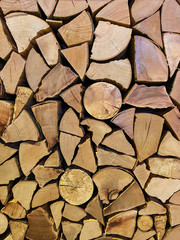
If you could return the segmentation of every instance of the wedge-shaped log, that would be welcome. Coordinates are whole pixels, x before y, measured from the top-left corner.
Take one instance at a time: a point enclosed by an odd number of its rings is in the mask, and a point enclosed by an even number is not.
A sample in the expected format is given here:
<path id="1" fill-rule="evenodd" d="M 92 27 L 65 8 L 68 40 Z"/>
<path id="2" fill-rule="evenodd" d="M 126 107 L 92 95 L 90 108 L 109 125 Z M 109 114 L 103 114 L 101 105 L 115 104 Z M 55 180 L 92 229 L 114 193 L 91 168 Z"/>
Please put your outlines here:
<path id="1" fill-rule="evenodd" d="M 6 203 L 7 203 L 11 196 L 11 183 L 8 185 L 1 185 L 0 188 L 0 202 L 1 200 L 2 205 L 6 205 Z"/>
<path id="2" fill-rule="evenodd" d="M 169 202 L 175 204 L 180 205 L 180 191 L 176 191 L 178 192 L 175 192 L 169 200 Z"/>
<path id="3" fill-rule="evenodd" d="M 72 205 L 67 203 L 65 203 L 65 206 L 63 212 L 63 217 L 71 221 L 78 222 L 82 219 L 86 217 L 87 214 L 86 213 L 84 209 L 77 206 Z"/>
<path id="4" fill-rule="evenodd" d="M 179 213 L 180 209 L 180 206 L 172 204 L 167 204 L 166 206 L 168 209 L 168 214 L 169 212 L 168 216 L 168 220 L 171 226 L 172 227 L 180 224 L 180 217 Z"/>
<path id="5" fill-rule="evenodd" d="M 37 1 L 43 11 L 47 17 L 48 18 L 51 16 L 54 10 L 57 3 L 57 0 L 48 0 L 50 1 L 43 0 L 39 0 Z"/>
<path id="6" fill-rule="evenodd" d="M 47 159 L 44 164 L 44 167 L 60 167 L 61 165 L 60 155 L 58 150 L 55 150 Z"/>
<path id="7" fill-rule="evenodd" d="M 0 124 L 0 135 L 2 134 L 6 127 L 10 124 L 12 120 L 14 104 L 12 102 L 8 101 L 0 100 L 0 117 L 1 115 Z"/>
<path id="8" fill-rule="evenodd" d="M 148 240 L 146 239 L 151 240 L 155 240 L 155 239 L 151 237 L 153 236 L 157 233 L 153 230 L 151 230 L 147 232 L 144 232 L 138 229 L 137 229 L 132 239 L 133 240 Z"/>
<path id="9" fill-rule="evenodd" d="M 179 236 L 180 226 L 179 225 L 173 228 L 168 229 L 168 230 L 165 235 L 163 240 L 173 240 L 171 239 L 175 240 L 179 240 Z"/>
<path id="10" fill-rule="evenodd" d="M 63 233 L 67 240 L 72 240 L 76 239 L 82 228 L 82 224 L 78 223 L 75 223 L 67 221 L 63 221 L 62 224 L 62 229 Z"/>
<path id="11" fill-rule="evenodd" d="M 151 201 L 147 202 L 146 206 L 140 209 L 138 213 L 140 214 L 138 215 L 157 215 L 166 214 L 167 209 L 166 211 L 166 209 L 160 202 L 156 201 Z"/>
<path id="12" fill-rule="evenodd" d="M 92 13 L 92 15 L 94 15 L 102 8 L 109 2 L 112 0 L 100 0 L 95 2 L 94 0 L 87 0 L 87 1 Z"/>
<path id="13" fill-rule="evenodd" d="M 129 172 L 122 170 L 119 168 L 112 167 L 108 167 L 98 171 L 93 177 L 93 181 L 94 181 L 98 189 L 98 194 L 100 198 L 100 199 L 103 203 L 104 204 L 109 204 L 109 200 L 113 200 L 117 198 L 120 191 L 121 191 L 129 184 L 133 181 L 133 177 L 131 176 Z"/>
<path id="14" fill-rule="evenodd" d="M 50 205 L 50 209 L 56 226 L 57 231 L 59 227 L 61 222 L 62 216 L 62 210 L 64 206 L 64 201 L 59 201 L 55 202 Z"/>
<path id="15" fill-rule="evenodd" d="M 147 181 L 149 177 L 150 173 L 150 172 L 151 171 L 147 170 L 146 165 L 145 163 L 142 164 L 137 166 L 134 171 L 133 171 L 142 188 L 144 188 Z"/>
<path id="16" fill-rule="evenodd" d="M 13 239 L 16 240 L 22 240 L 26 237 L 25 236 L 28 226 L 27 222 L 23 221 L 10 220 L 9 223 L 10 228 L 12 235 Z"/>
<path id="17" fill-rule="evenodd" d="M 91 59 L 97 61 L 106 61 L 114 58 L 118 56 L 118 55 L 122 55 L 126 49 L 130 41 L 131 37 L 132 29 L 120 26 L 118 26 L 109 22 L 99 21 L 94 33 L 95 35 L 95 39 L 93 44 L 92 51 Z"/>
<path id="18" fill-rule="evenodd" d="M 155 227 L 157 240 L 162 240 L 164 235 L 166 231 L 167 215 L 161 215 L 159 216 L 154 216 L 154 225 Z"/>
<path id="19" fill-rule="evenodd" d="M 179 141 L 180 139 L 180 129 L 179 131 L 180 123 L 180 113 L 177 107 L 174 108 L 170 111 L 163 115 L 168 125 L 174 134 L 178 139 Z"/>
<path id="20" fill-rule="evenodd" d="M 88 219 L 83 221 L 83 227 L 81 231 L 79 239 L 82 240 L 87 240 L 96 238 L 101 236 L 102 234 L 102 229 L 100 224 L 97 220 L 93 219 Z M 93 228 L 93 232 L 92 230 Z"/>
<path id="21" fill-rule="evenodd" d="M 4 208 L 3 208 L 0 210 L 11 218 L 14 219 L 22 219 L 26 217 L 26 210 L 17 202 L 18 201 L 14 199 L 10 201 L 9 201 Z"/>

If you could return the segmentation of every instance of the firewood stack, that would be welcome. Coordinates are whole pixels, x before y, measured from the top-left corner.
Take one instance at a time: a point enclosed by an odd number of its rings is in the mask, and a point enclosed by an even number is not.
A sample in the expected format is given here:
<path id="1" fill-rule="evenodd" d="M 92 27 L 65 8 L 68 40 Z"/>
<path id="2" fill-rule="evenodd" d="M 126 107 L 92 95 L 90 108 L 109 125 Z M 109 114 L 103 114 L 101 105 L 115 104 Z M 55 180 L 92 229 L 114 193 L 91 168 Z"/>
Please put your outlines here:
<path id="1" fill-rule="evenodd" d="M 1 0 L 0 35 L 0 240 L 88 240 L 92 239 L 107 240 L 163 240 L 180 240 L 180 68 L 180 0 L 174 0 L 51 0 Z"/>

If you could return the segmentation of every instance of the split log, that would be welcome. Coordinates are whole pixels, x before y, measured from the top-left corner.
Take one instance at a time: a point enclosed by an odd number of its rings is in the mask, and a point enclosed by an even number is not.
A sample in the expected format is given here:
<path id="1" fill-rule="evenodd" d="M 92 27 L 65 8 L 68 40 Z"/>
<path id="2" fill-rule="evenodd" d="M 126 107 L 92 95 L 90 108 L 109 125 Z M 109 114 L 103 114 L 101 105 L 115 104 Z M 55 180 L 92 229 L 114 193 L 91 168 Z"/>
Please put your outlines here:
<path id="1" fill-rule="evenodd" d="M 47 141 L 48 147 L 49 149 L 53 147 L 58 141 L 58 137 L 59 133 L 58 130 L 58 126 L 59 118 L 61 117 L 62 113 L 62 107 L 61 102 L 57 101 L 49 100 L 42 103 L 37 104 L 31 107 L 37 121 L 40 125 L 43 133 Z"/>
<path id="2" fill-rule="evenodd" d="M 0 210 L 11 218 L 14 219 L 22 219 L 26 217 L 26 210 L 17 202 L 18 201 L 14 199 L 10 201 L 9 201 L 4 208 L 3 208 Z"/>
<path id="3" fill-rule="evenodd" d="M 96 153 L 97 158 L 98 162 L 98 166 L 103 166 L 107 165 L 114 166 L 119 166 L 124 168 L 133 169 L 136 163 L 136 159 L 135 158 L 128 155 L 120 154 L 116 153 L 112 151 L 103 149 L 101 148 L 97 148 Z"/>
<path id="4" fill-rule="evenodd" d="M 169 178 L 175 178 L 180 179 L 180 162 L 178 158 L 171 158 L 155 157 L 151 157 L 153 158 L 148 158 L 148 165 L 151 172 L 152 173 L 161 176 Z"/>
<path id="5" fill-rule="evenodd" d="M 117 0 L 109 2 L 102 10 L 101 10 L 97 13 L 96 18 L 97 22 L 99 20 L 111 21 L 110 22 L 120 25 L 129 26 L 130 24 L 130 16 L 129 11 L 128 0 Z"/>
<path id="6" fill-rule="evenodd" d="M 180 209 L 180 206 L 172 204 L 167 204 L 166 206 L 168 210 L 168 222 L 170 223 L 171 227 L 175 226 L 180 224 L 180 217 L 179 213 Z"/>
<path id="7" fill-rule="evenodd" d="M 17 88 L 16 93 L 16 97 L 14 107 L 13 119 L 17 118 L 22 111 L 23 110 L 27 107 L 32 103 L 33 95 L 33 91 L 29 88 L 21 86 L 20 86 L 18 87 Z"/>
<path id="8" fill-rule="evenodd" d="M 60 0 L 57 5 L 55 11 L 53 15 L 54 18 L 68 18 L 73 16 L 79 13 L 88 8 L 88 4 L 87 4 L 86 0 L 73 0 L 73 2 L 70 0 Z"/>
<path id="9" fill-rule="evenodd" d="M 173 228 L 168 229 L 168 230 L 165 235 L 163 240 L 173 240 L 171 239 L 176 240 L 180 239 L 179 238 L 179 235 L 180 227 L 179 225 Z"/>
<path id="10" fill-rule="evenodd" d="M 63 175 L 61 176 L 59 184 L 60 195 L 69 203 L 75 205 L 80 205 L 88 201 L 91 197 L 93 193 L 94 188 L 93 183 L 90 177 L 87 173 L 82 170 L 78 169 L 67 169 Z"/>
<path id="11" fill-rule="evenodd" d="M 1 165 L 0 166 L 0 182 L 1 186 L 3 184 L 9 184 L 10 181 L 15 180 L 15 179 L 20 177 L 21 175 L 20 170 L 18 166 L 18 162 L 17 157 L 15 157 L 5 162 Z"/>
<path id="12" fill-rule="evenodd" d="M 148 169 L 147 171 L 146 164 L 144 163 L 142 164 L 137 166 L 134 171 L 133 171 L 142 188 L 144 188 L 146 183 L 147 183 L 148 179 L 150 175 L 150 171 Z"/>
<path id="13" fill-rule="evenodd" d="M 135 81 L 138 83 L 144 83 L 151 84 L 158 83 L 167 82 L 168 78 L 168 68 L 167 61 L 164 54 L 163 53 L 152 41 L 144 37 L 136 35 L 133 40 L 134 54 L 133 59 L 134 57 L 134 61 Z M 152 64 L 156 64 L 156 68 L 152 67 L 155 66 Z"/>
<path id="14" fill-rule="evenodd" d="M 168 130 L 164 136 L 160 144 L 158 152 L 158 155 L 163 156 L 169 156 L 178 157 L 179 159 L 180 155 L 180 141 L 179 141 L 174 137 L 172 135 Z M 172 147 L 169 147 L 170 146 Z"/>
<path id="15" fill-rule="evenodd" d="M 65 206 L 63 212 L 63 217 L 71 221 L 79 222 L 81 220 L 86 217 L 87 214 L 85 213 L 87 212 L 83 211 L 85 210 L 77 206 L 71 205 L 67 203 L 65 203 Z"/>
<path id="16" fill-rule="evenodd" d="M 12 51 L 16 48 L 15 47 L 13 43 L 10 35 L 6 25 L 2 18 L 0 18 L 0 33 L 1 37 L 0 41 L 0 45 L 3 46 L 0 50 L 0 58 L 6 60 L 7 60 Z M 1 1 L 0 4 L 1 7 L 3 1 Z"/>
<path id="17" fill-rule="evenodd" d="M 44 58 L 49 66 L 52 67 L 59 63 L 60 61 L 60 50 L 61 48 L 55 36 L 52 32 L 50 32 L 36 39 L 36 42 Z"/>
<path id="18" fill-rule="evenodd" d="M 18 221 L 10 220 L 9 223 L 10 229 L 12 234 L 13 240 L 24 240 L 27 229 L 28 228 L 28 224 L 27 223 L 22 221 Z"/>
<path id="19" fill-rule="evenodd" d="M 36 0 L 23 0 L 19 1 L 15 0 L 10 1 L 8 0 L 2 0 L 0 4 L 0 8 L 2 9 L 4 15 L 5 15 L 10 12 L 19 11 L 23 11 L 31 13 L 38 15 L 39 15 L 39 11 L 38 6 Z"/>
<path id="20" fill-rule="evenodd" d="M 156 233 L 157 240 L 158 240 L 165 239 L 163 238 L 166 230 L 164 229 L 166 229 L 167 217 L 166 215 L 161 215 L 159 216 L 155 216 L 154 218 L 154 222 Z"/>
<path id="21" fill-rule="evenodd" d="M 61 91 L 68 87 L 70 85 L 77 80 L 78 76 L 73 72 L 72 72 L 70 68 L 62 65 L 63 64 L 58 63 L 42 80 L 42 82 L 39 88 L 37 93 L 35 95 L 36 100 L 39 102 L 43 101 L 47 98 L 52 98 L 61 93 Z"/>
<path id="22" fill-rule="evenodd" d="M 62 224 L 62 229 L 63 233 L 66 238 L 66 240 L 72 240 L 76 239 L 82 228 L 82 224 L 78 223 L 75 223 L 67 221 L 63 221 Z"/>
<path id="23" fill-rule="evenodd" d="M 78 145 L 81 139 L 82 138 L 73 135 L 62 132 L 60 132 L 59 139 L 59 143 L 61 152 L 66 162 L 66 163 L 68 166 L 71 165 L 71 162 L 73 158 L 76 148 Z"/>
<path id="24" fill-rule="evenodd" d="M 0 160 L 0 164 L 1 164 L 11 157 L 13 155 L 19 150 L 8 146 L 7 146 L 0 142 L 0 153 L 1 151 Z M 2 115 L 1 116 L 2 118 Z"/>
<path id="25" fill-rule="evenodd" d="M 83 109 L 82 102 L 82 94 L 81 96 L 82 90 L 82 84 L 75 84 L 74 86 L 70 87 L 66 90 L 61 93 L 60 97 L 62 97 L 64 101 L 65 102 L 71 107 L 75 109 L 78 113 L 82 113 Z"/>
<path id="26" fill-rule="evenodd" d="M 178 192 L 175 192 L 169 200 L 170 203 L 180 205 L 180 191 L 176 191 Z"/>
<path id="27" fill-rule="evenodd" d="M 58 233 L 56 231 L 54 227 L 54 222 L 52 218 L 50 216 L 48 212 L 45 208 L 39 207 L 27 215 L 29 224 L 29 227 L 26 236 L 27 239 L 42 240 L 42 239 L 46 240 L 50 239 L 52 240 L 56 240 L 57 238 Z"/>
<path id="28" fill-rule="evenodd" d="M 89 171 L 90 172 L 95 173 L 97 169 L 96 161 L 92 145 L 90 138 L 89 137 L 86 141 L 81 144 L 78 145 L 78 150 L 77 154 L 74 159 L 72 163 L 73 164 L 85 169 Z"/>
<path id="29" fill-rule="evenodd" d="M 93 0 L 87 0 L 87 1 L 92 13 L 92 15 L 94 15 L 102 8 L 109 2 L 112 0 L 100 0 L 96 2 Z"/>
<path id="30" fill-rule="evenodd" d="M 112 59 L 118 56 L 121 56 L 125 51 L 130 41 L 131 37 L 132 29 L 115 25 L 110 23 L 110 22 L 99 21 L 94 33 L 95 34 L 95 38 L 92 49 L 92 54 L 90 58 L 93 60 L 98 61 L 104 61 Z"/>
<path id="31" fill-rule="evenodd" d="M 166 55 L 168 63 L 170 70 L 170 76 L 171 78 L 178 67 L 178 65 L 180 61 L 180 34 L 173 33 L 165 33 L 163 34 L 164 46 Z M 180 19 L 179 17 L 179 21 L 180 23 Z M 180 31 L 178 32 L 180 33 Z M 173 48 L 172 46 L 173 44 Z M 180 6 L 179 7 L 180 9 Z M 180 14 L 180 11 L 179 12 Z"/>
<path id="32" fill-rule="evenodd" d="M 23 55 L 27 55 L 27 51 L 28 51 L 31 45 L 31 41 L 40 36 L 40 34 L 45 33 L 50 31 L 50 27 L 49 26 L 46 22 L 39 18 L 35 16 L 29 14 L 16 12 L 17 13 L 13 13 L 6 15 L 5 19 L 8 27 L 16 43 L 17 47 L 19 53 Z"/>
<path id="33" fill-rule="evenodd" d="M 134 142 L 136 147 L 137 153 L 137 158 L 140 163 L 150 156 L 157 152 L 159 144 L 160 139 L 162 132 L 164 120 L 163 118 L 157 115 L 146 113 L 139 113 L 135 115 L 136 117 L 134 128 Z"/>
<path id="34" fill-rule="evenodd" d="M 179 72 L 178 70 L 174 81 L 173 84 L 170 94 L 170 96 L 175 103 L 179 106 L 180 106 L 179 90 L 180 74 L 180 69 Z"/>
<path id="35" fill-rule="evenodd" d="M 131 108 L 120 112 L 116 115 L 115 114 L 114 118 L 110 121 L 114 124 L 124 130 L 124 131 L 132 140 L 134 137 L 134 122 L 135 108 Z"/>
<path id="36" fill-rule="evenodd" d="M 151 236 L 153 236 L 157 233 L 153 230 L 151 230 L 147 232 L 144 232 L 138 229 L 137 230 L 134 235 L 132 239 L 133 240 L 148 240 L 146 239 L 151 240 L 156 240 Z"/>
<path id="37" fill-rule="evenodd" d="M 55 150 L 47 159 L 44 164 L 44 167 L 50 167 L 48 168 L 53 167 L 59 167 L 61 166 L 61 162 L 59 152 L 58 150 Z"/>
<path id="38" fill-rule="evenodd" d="M 93 22 L 91 17 L 89 13 L 85 11 L 83 11 L 83 12 L 71 21 L 68 23 L 62 26 L 58 31 L 60 35 L 68 47 L 70 47 L 81 44 L 85 42 L 91 43 L 93 36 Z M 65 4 L 67 3 L 63 0 L 65 3 Z M 79 1 L 80 3 L 82 2 L 80 1 Z"/>
<path id="39" fill-rule="evenodd" d="M 127 172 L 118 168 L 111 167 L 107 167 L 98 171 L 93 177 L 93 181 L 94 181 L 98 189 L 98 194 L 100 198 L 100 199 L 103 203 L 104 204 L 109 204 L 109 200 L 113 200 L 117 198 L 119 194 L 120 190 L 121 191 L 129 184 L 133 181 L 133 177 Z"/>
<path id="40" fill-rule="evenodd" d="M 11 196 L 11 191 L 10 193 L 11 188 L 11 184 L 7 185 L 2 186 L 1 184 L 0 189 L 0 200 L 2 205 L 6 205 L 6 204 L 9 200 Z"/>
<path id="41" fill-rule="evenodd" d="M 29 85 L 34 92 L 36 92 L 41 81 L 41 80 L 44 76 L 50 69 L 46 64 L 45 62 L 39 53 L 38 54 L 34 48 L 32 48 L 29 52 L 26 63 L 25 70 L 27 81 Z"/>
<path id="42" fill-rule="evenodd" d="M 37 1 L 39 5 L 45 14 L 48 19 L 52 14 L 55 8 L 57 1 L 58 0 L 52 0 L 48 1 L 44 0 L 39 0 Z"/>
<path id="43" fill-rule="evenodd" d="M 76 114 L 73 110 L 72 108 L 69 108 L 64 114 L 61 119 L 59 127 L 59 130 L 62 132 L 73 135 L 79 137 L 83 137 L 84 135 L 84 129 L 80 126 L 80 122 L 79 119 Z"/>
<path id="44" fill-rule="evenodd" d="M 0 135 L 1 135 L 7 126 L 11 123 L 13 115 L 14 108 L 14 104 L 12 102 L 8 101 L 0 100 L 0 117 L 1 115 L 0 124 Z"/>
<path id="45" fill-rule="evenodd" d="M 63 25 L 63 21 L 51 19 L 46 19 L 46 21 L 50 26 L 52 29 L 56 31 Z"/>
<path id="46" fill-rule="evenodd" d="M 155 215 L 166 214 L 166 209 L 160 202 L 154 201 L 151 201 L 147 202 L 146 206 L 140 209 L 138 213 L 140 214 L 138 215 Z"/>
<path id="47" fill-rule="evenodd" d="M 129 92 L 122 103 L 127 104 L 137 107 L 142 108 L 163 109 L 162 108 L 174 107 L 174 106 L 166 91 L 166 90 L 165 86 L 153 86 L 147 87 L 149 86 L 135 84 Z"/>
<path id="48" fill-rule="evenodd" d="M 153 177 L 150 181 L 148 185 L 145 190 L 146 190 L 147 194 L 151 196 L 156 197 L 162 201 L 163 203 L 172 196 L 174 192 L 178 191 L 180 188 L 180 180 L 174 179 L 166 179 L 157 177 Z"/>
<path id="49" fill-rule="evenodd" d="M 0 234 L 2 234 L 7 230 L 8 226 L 8 220 L 5 214 L 4 214 L 0 212 Z"/>
<path id="50" fill-rule="evenodd" d="M 42 188 L 37 191 L 34 196 L 32 202 L 32 208 L 34 208 L 45 204 L 51 201 L 53 201 L 59 198 L 59 192 L 58 188 L 57 183 L 52 183 L 50 184 L 49 184 Z"/>
<path id="51" fill-rule="evenodd" d="M 97 147 L 100 144 L 105 135 L 111 132 L 112 130 L 112 128 L 110 127 L 105 123 L 104 122 L 89 118 L 86 119 L 81 122 L 81 125 L 86 125 L 88 127 L 88 131 L 92 132 L 92 140 L 96 145 Z"/>
<path id="52" fill-rule="evenodd" d="M 180 33 L 180 7 L 176 0 L 165 0 L 165 1 L 162 7 L 161 19 L 162 29 L 163 32 L 175 32 Z"/>
<path id="53" fill-rule="evenodd" d="M 170 111 L 163 115 L 163 116 L 165 119 L 169 127 L 177 138 L 178 138 L 179 141 L 180 139 L 180 129 L 179 131 L 180 123 L 180 113 L 177 107 L 174 108 Z"/>
<path id="54" fill-rule="evenodd" d="M 86 89 L 83 100 L 86 111 L 95 118 L 102 120 L 112 118 L 119 110 L 122 104 L 122 99 L 120 90 L 115 86 L 111 84 L 104 82 L 99 82 L 91 85 Z"/>
<path id="55" fill-rule="evenodd" d="M 119 197 L 108 206 L 105 208 L 104 209 L 104 216 L 106 216 L 116 212 L 129 210 L 141 205 L 145 204 L 144 194 L 143 193 L 140 187 L 136 181 L 132 181 L 134 182 L 123 192 L 119 195 Z M 132 197 L 133 195 L 133 199 Z M 127 200 L 128 198 L 128 202 Z"/>
<path id="56" fill-rule="evenodd" d="M 133 27 L 133 29 L 143 34 L 144 35 L 146 35 L 153 40 L 157 44 L 162 48 L 163 46 L 161 32 L 160 12 L 160 11 L 157 12 L 151 16 L 137 24 Z M 153 27 L 153 28 L 150 27 L 154 26 Z"/>
<path id="57" fill-rule="evenodd" d="M 62 210 L 64 206 L 64 201 L 58 201 L 56 202 L 55 202 L 50 205 L 50 208 L 55 224 L 57 231 L 59 227 L 61 222 L 62 216 Z"/>
<path id="58" fill-rule="evenodd" d="M 87 72 L 86 71 L 86 76 L 90 79 L 94 81 L 98 81 L 104 79 L 109 80 L 107 81 L 117 85 L 124 90 L 126 90 L 128 89 L 131 82 L 132 76 L 132 72 L 130 63 L 128 59 L 123 59 L 125 60 L 119 60 L 111 61 L 107 63 L 100 63 L 92 62 Z"/>
<path id="59" fill-rule="evenodd" d="M 105 225 L 103 214 L 101 201 L 100 200 L 98 195 L 92 199 L 87 205 L 85 209 L 86 212 L 96 219 L 103 225 Z"/>
<path id="60" fill-rule="evenodd" d="M 147 215 L 148 216 L 142 216 L 138 217 L 137 223 L 137 227 L 142 231 L 146 232 L 152 229 L 153 225 L 153 221 L 152 217 Z"/>
<path id="61" fill-rule="evenodd" d="M 41 188 L 47 183 L 52 180 L 54 180 L 58 178 L 60 174 L 64 172 L 64 170 L 60 169 L 58 169 L 48 168 L 41 165 L 37 165 L 32 171 L 35 176 L 35 178 Z"/>
<path id="62" fill-rule="evenodd" d="M 156 12 L 161 6 L 163 4 L 164 0 L 154 0 L 149 3 L 149 1 L 147 0 L 138 0 L 134 2 L 131 8 L 131 15 L 134 22 L 135 23 L 139 22 L 144 19 L 150 16 Z M 147 7 L 148 4 L 148 9 Z"/>
<path id="63" fill-rule="evenodd" d="M 106 233 L 109 234 L 117 234 L 125 237 L 132 238 L 133 234 L 135 230 L 136 222 L 137 210 L 132 210 L 128 211 L 119 213 L 116 215 L 110 218 L 107 223 L 106 229 Z"/>
<path id="64" fill-rule="evenodd" d="M 45 156 L 49 155 L 50 152 L 48 151 L 47 146 L 45 140 L 41 140 L 43 141 L 35 142 L 36 143 L 25 142 L 21 143 L 19 149 L 19 161 L 21 166 L 22 172 L 23 172 L 25 176 L 27 176 L 29 175 L 31 171 L 40 160 L 41 159 Z M 28 151 L 28 156 L 27 154 Z"/>
<path id="65" fill-rule="evenodd" d="M 16 199 L 22 206 L 23 207 L 27 210 L 29 210 L 31 206 L 31 201 L 34 193 L 37 187 L 37 183 L 34 181 L 19 181 L 12 189 L 14 199 Z"/>
<path id="66" fill-rule="evenodd" d="M 40 137 L 40 134 L 36 124 L 35 123 L 29 113 L 25 110 L 23 110 L 20 114 L 5 130 L 1 138 L 5 143 L 10 142 L 29 141 L 27 140 L 34 141 L 38 141 Z"/>
<path id="67" fill-rule="evenodd" d="M 18 53 L 12 52 L 12 53 L 9 59 L 3 69 L 0 73 L 0 78 L 2 79 L 5 89 L 6 92 L 10 94 L 15 94 L 17 86 L 22 83 L 24 77 L 24 73 L 25 61 Z"/>
<path id="68" fill-rule="evenodd" d="M 118 152 L 120 152 L 129 155 L 134 156 L 135 154 L 134 150 L 132 146 L 128 141 L 125 136 L 123 130 L 118 130 L 111 133 L 111 134 L 105 137 L 101 144 Z"/>
<path id="69" fill-rule="evenodd" d="M 87 240 L 96 238 L 101 236 L 102 234 L 102 229 L 100 224 L 97 220 L 93 219 L 88 219 L 83 221 L 83 227 L 80 234 L 79 240 Z"/>

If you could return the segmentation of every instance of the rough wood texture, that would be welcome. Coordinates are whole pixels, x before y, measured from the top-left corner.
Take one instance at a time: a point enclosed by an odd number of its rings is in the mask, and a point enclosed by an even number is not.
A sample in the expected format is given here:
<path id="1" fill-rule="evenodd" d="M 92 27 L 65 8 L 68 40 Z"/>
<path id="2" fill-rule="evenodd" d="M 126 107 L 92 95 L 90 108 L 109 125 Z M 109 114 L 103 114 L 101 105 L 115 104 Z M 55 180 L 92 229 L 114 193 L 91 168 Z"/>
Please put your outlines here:
<path id="1" fill-rule="evenodd" d="M 169 202 L 175 204 L 180 205 L 180 191 L 176 191 L 178 192 L 175 192 L 169 200 Z"/>
<path id="2" fill-rule="evenodd" d="M 150 171 L 146 169 L 146 164 L 144 163 L 140 165 L 139 165 L 135 168 L 134 173 L 142 188 L 144 188 L 147 181 L 150 175 Z"/>
<path id="3" fill-rule="evenodd" d="M 152 217 L 148 216 L 140 216 L 137 221 L 137 225 L 140 230 L 145 232 L 150 230 L 153 226 L 153 221 Z"/>
<path id="4" fill-rule="evenodd" d="M 61 165 L 60 155 L 58 150 L 55 150 L 47 159 L 44 164 L 44 167 L 60 167 Z"/>
<path id="5" fill-rule="evenodd" d="M 180 224 L 180 215 L 179 217 L 180 206 L 172 204 L 168 204 L 166 206 L 168 209 L 169 216 L 168 214 L 169 219 L 168 220 L 171 226 L 172 227 L 177 225 Z"/>
<path id="6" fill-rule="evenodd" d="M 179 236 L 180 226 L 179 225 L 171 229 L 169 229 L 165 235 L 163 240 L 173 240 L 171 239 L 176 240 L 178 240 Z"/>
<path id="7" fill-rule="evenodd" d="M 46 21 L 50 26 L 52 29 L 56 31 L 63 25 L 63 21 L 51 19 L 46 19 Z"/>
<path id="8" fill-rule="evenodd" d="M 10 201 L 9 201 L 4 208 L 3 208 L 0 210 L 11 218 L 14 219 L 22 219 L 26 217 L 26 210 L 17 202 L 18 201 L 14 199 Z"/>
<path id="9" fill-rule="evenodd" d="M 28 226 L 27 222 L 21 221 L 10 220 L 9 223 L 10 228 L 12 235 L 13 239 L 16 240 L 22 240 L 26 237 L 25 236 Z"/>
<path id="10" fill-rule="evenodd" d="M 71 221 L 78 222 L 85 217 L 86 217 L 87 214 L 86 214 L 85 210 L 77 206 L 72 205 L 67 203 L 65 203 L 65 206 L 63 212 L 63 217 Z"/>
<path id="11" fill-rule="evenodd" d="M 61 222 L 62 216 L 62 210 L 64 206 L 64 201 L 59 201 L 55 202 L 50 205 L 50 209 L 56 226 L 57 231 L 59 227 Z"/>
<path id="12" fill-rule="evenodd" d="M 77 236 L 80 232 L 82 228 L 82 224 L 78 223 L 75 223 L 67 221 L 63 221 L 62 224 L 62 228 L 64 235 L 65 236 L 67 240 L 72 240 L 76 239 Z"/>
<path id="13" fill-rule="evenodd" d="M 8 220 L 5 214 L 1 213 L 0 214 L 0 234 L 2 234 L 7 230 L 8 226 Z"/>
<path id="14" fill-rule="evenodd" d="M 0 124 L 0 134 L 1 136 L 3 132 L 6 128 L 11 122 L 12 121 L 14 104 L 12 102 L 8 101 L 0 100 L 0 117 L 1 115 Z M 1 157 L 3 157 L 2 155 Z"/>
<path id="15" fill-rule="evenodd" d="M 39 0 L 37 1 L 43 11 L 48 18 L 51 16 L 56 5 L 57 1 L 58 0 L 52 0 L 48 1 L 44 0 Z"/>
<path id="16" fill-rule="evenodd" d="M 159 216 L 155 216 L 154 219 L 154 223 L 156 232 L 157 240 L 159 240 L 163 239 L 164 233 L 165 235 L 165 231 L 167 220 L 167 216 L 165 215 L 161 215 Z"/>
<path id="17" fill-rule="evenodd" d="M 141 208 L 139 211 L 139 215 L 146 215 L 165 214 L 166 212 L 166 208 L 161 204 L 159 203 L 161 202 L 154 201 L 151 201 L 147 202 L 145 207 Z"/>
<path id="18" fill-rule="evenodd" d="M 165 119 L 167 123 L 171 130 L 178 139 L 179 141 L 180 139 L 180 133 L 179 129 L 180 123 L 180 113 L 177 107 L 174 108 L 170 111 L 163 115 L 163 116 Z"/>
<path id="19" fill-rule="evenodd" d="M 132 239 L 133 240 L 148 240 L 146 239 L 151 240 L 156 240 L 151 236 L 153 236 L 157 233 L 153 230 L 151 230 L 147 232 L 144 232 L 138 229 L 137 230 L 134 235 Z"/>
<path id="20" fill-rule="evenodd" d="M 100 0 L 96 2 L 93 0 L 89 0 L 87 1 L 89 6 L 91 10 L 93 15 L 95 14 L 109 2 L 112 0 Z"/>
<path id="21" fill-rule="evenodd" d="M 180 71 L 177 71 L 177 72 L 172 88 L 170 94 L 170 96 L 175 103 L 179 106 L 180 104 L 180 100 L 179 96 L 178 92 L 179 94 L 179 89 L 180 75 Z"/>
<path id="22" fill-rule="evenodd" d="M 6 204 L 11 196 L 10 190 L 11 188 L 11 184 L 7 185 L 2 186 L 1 184 L 0 189 L 0 200 L 2 205 L 6 205 Z"/>
<path id="23" fill-rule="evenodd" d="M 99 21 L 94 33 L 95 34 L 95 38 L 92 49 L 91 59 L 97 61 L 104 61 L 109 60 L 116 57 L 121 54 L 125 51 L 130 41 L 131 37 L 132 29 L 119 26 L 112 24 L 108 22 Z"/>
<path id="24" fill-rule="evenodd" d="M 102 235 L 102 229 L 100 224 L 97 220 L 93 219 L 87 219 L 89 220 L 84 220 L 83 222 L 83 226 L 79 239 L 82 240 L 86 240 L 96 238 Z"/>

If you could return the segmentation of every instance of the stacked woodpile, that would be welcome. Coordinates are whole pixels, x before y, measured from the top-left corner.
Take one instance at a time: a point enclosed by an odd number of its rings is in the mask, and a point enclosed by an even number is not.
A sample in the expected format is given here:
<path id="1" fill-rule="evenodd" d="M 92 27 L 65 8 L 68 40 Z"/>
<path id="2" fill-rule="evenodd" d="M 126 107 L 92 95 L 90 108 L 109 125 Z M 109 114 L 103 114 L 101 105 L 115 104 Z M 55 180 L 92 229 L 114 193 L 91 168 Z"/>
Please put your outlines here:
<path id="1" fill-rule="evenodd" d="M 51 0 L 1 0 L 0 33 L 0 239 L 4 240 L 88 240 L 92 239 L 107 240 L 125 239 L 142 240 L 180 240 L 180 72 L 179 68 L 180 58 L 180 0 L 174 0 Z"/>

